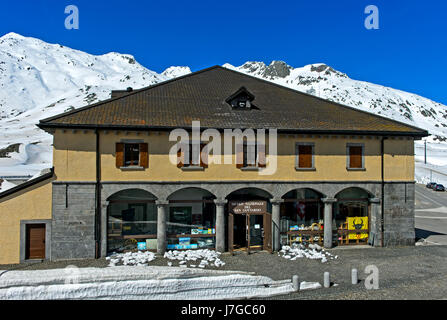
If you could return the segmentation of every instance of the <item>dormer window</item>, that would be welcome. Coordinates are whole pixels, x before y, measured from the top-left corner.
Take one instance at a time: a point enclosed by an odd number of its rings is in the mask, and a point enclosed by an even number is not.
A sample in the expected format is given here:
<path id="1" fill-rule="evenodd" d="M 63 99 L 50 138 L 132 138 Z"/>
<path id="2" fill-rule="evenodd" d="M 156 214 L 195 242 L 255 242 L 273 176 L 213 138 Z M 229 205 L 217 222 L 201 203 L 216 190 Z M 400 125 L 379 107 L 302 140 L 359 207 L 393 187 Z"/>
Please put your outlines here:
<path id="1" fill-rule="evenodd" d="M 226 99 L 226 101 L 232 108 L 237 109 L 251 109 L 252 107 L 251 101 L 255 100 L 254 99 L 254 95 L 251 94 L 245 87 L 241 87 L 240 89 L 236 91 L 236 92 Z"/>

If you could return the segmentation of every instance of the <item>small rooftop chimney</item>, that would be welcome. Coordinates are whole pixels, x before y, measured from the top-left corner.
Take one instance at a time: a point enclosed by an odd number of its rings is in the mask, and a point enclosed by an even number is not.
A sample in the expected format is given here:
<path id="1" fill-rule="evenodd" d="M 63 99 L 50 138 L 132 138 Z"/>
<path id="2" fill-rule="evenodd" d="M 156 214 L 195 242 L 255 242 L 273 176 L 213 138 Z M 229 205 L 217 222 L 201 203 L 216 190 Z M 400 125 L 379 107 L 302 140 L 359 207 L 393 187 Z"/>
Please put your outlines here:
<path id="1" fill-rule="evenodd" d="M 131 92 L 133 92 L 133 88 L 131 87 L 129 87 L 125 90 L 115 90 L 111 91 L 111 98 L 117 98 L 125 95 Z"/>

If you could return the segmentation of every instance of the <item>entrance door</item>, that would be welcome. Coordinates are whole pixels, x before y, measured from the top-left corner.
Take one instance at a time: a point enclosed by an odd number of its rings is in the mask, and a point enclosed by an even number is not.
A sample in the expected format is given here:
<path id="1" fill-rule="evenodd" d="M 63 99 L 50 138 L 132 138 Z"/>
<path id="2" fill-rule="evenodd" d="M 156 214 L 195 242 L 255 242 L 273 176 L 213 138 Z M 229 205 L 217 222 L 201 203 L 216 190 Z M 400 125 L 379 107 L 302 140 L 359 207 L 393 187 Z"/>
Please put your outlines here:
<path id="1" fill-rule="evenodd" d="M 271 252 L 271 214 L 267 212 L 267 202 L 264 200 L 235 200 L 229 202 L 228 235 L 228 246 L 230 252 L 242 250 L 249 252 L 252 250 L 267 250 Z"/>
<path id="2" fill-rule="evenodd" d="M 252 250 L 263 250 L 263 238 L 264 234 L 263 226 L 264 222 L 263 215 L 253 214 L 247 214 L 246 216 L 248 228 L 247 227 L 248 236 L 247 234 L 248 241 L 247 248 L 249 253 Z"/>
<path id="3" fill-rule="evenodd" d="M 262 214 L 229 214 L 228 225 L 229 230 L 228 235 L 228 246 L 230 253 L 237 251 L 246 251 L 248 252 L 258 250 L 266 250 L 270 252 L 272 251 L 271 223 L 271 214 L 267 213 Z"/>
<path id="4" fill-rule="evenodd" d="M 45 259 L 45 235 L 46 231 L 45 224 L 30 224 L 26 226 L 26 246 L 25 259 Z"/>

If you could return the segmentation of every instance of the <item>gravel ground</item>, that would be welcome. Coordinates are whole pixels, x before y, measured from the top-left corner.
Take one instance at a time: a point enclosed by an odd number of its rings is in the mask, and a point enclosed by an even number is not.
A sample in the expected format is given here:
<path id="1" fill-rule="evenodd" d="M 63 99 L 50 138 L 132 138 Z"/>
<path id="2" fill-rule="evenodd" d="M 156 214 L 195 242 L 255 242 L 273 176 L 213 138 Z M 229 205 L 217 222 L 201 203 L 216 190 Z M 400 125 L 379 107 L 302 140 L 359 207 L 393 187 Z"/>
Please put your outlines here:
<path id="1" fill-rule="evenodd" d="M 223 253 L 220 258 L 227 264 L 221 268 L 208 267 L 205 269 L 233 270 L 253 272 L 259 275 L 264 275 L 276 280 L 291 279 L 294 274 L 299 275 L 301 281 L 323 282 L 323 274 L 326 270 L 331 274 L 331 282 L 338 284 L 330 288 L 304 291 L 285 296 L 274 297 L 271 299 L 447 299 L 447 246 L 418 246 L 414 247 L 382 248 L 337 248 L 329 251 L 339 257 L 322 264 L 319 260 L 311 260 L 303 258 L 292 261 L 279 257 L 276 253 L 256 252 L 249 255 L 245 253 L 238 253 L 233 256 Z M 29 270 L 63 268 L 69 265 L 74 265 L 80 267 L 106 267 L 109 263 L 104 259 L 94 260 L 85 260 L 49 262 L 15 265 L 0 265 L 0 270 Z M 366 265 L 376 265 L 379 270 L 379 290 L 366 290 L 363 282 L 366 276 L 364 272 Z M 357 268 L 361 282 L 357 285 L 352 286 L 350 277 L 352 268 Z M 167 266 L 168 259 L 158 257 L 149 265 Z M 179 262 L 173 262 L 174 267 Z"/>

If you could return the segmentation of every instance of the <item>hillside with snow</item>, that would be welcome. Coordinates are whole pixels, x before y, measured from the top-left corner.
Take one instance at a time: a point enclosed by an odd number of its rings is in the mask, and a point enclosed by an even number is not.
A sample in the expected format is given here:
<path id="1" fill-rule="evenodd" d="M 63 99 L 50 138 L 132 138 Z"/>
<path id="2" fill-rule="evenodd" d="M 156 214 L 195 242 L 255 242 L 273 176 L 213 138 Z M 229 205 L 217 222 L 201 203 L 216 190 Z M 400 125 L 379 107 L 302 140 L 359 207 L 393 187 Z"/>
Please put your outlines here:
<path id="1" fill-rule="evenodd" d="M 109 98 L 111 90 L 122 90 L 130 87 L 137 89 L 174 78 L 191 72 L 188 67 L 171 67 L 160 73 L 149 70 L 138 63 L 132 55 L 113 53 L 97 56 L 56 44 L 50 44 L 38 39 L 26 37 L 13 33 L 0 37 L 0 176 L 27 175 L 33 176 L 45 168 L 52 166 L 52 137 L 35 126 L 38 121 L 65 111 L 91 104 Z M 281 61 L 274 61 L 268 65 L 261 62 L 249 62 L 237 67 L 227 64 L 223 66 L 317 96 L 400 121 L 428 130 L 432 135 L 427 139 L 428 159 L 431 168 L 442 173 L 447 171 L 447 106 L 418 95 L 362 81 L 350 79 L 348 75 L 322 63 L 309 65 L 299 68 L 294 68 Z M 420 171 L 420 162 L 423 158 L 423 142 L 416 142 L 417 180 L 424 181 L 429 171 L 425 165 Z"/>

